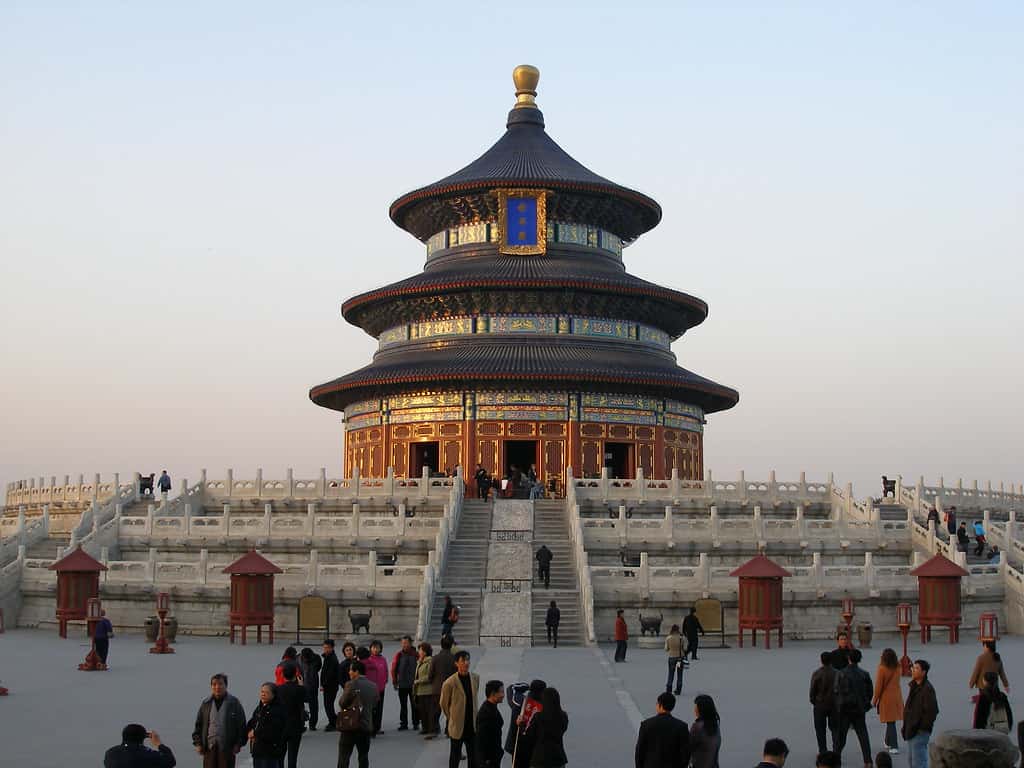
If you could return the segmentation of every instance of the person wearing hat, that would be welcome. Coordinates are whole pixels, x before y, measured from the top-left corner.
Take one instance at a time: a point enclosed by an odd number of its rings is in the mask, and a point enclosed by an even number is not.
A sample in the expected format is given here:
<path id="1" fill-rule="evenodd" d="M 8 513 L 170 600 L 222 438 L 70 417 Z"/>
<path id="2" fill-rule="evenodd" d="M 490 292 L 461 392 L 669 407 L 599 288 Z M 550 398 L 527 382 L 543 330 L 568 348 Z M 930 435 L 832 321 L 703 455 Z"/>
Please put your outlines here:
<path id="1" fill-rule="evenodd" d="M 173 768 L 177 763 L 171 750 L 161 742 L 159 735 L 154 731 L 147 731 L 145 727 L 139 724 L 129 724 L 122 730 L 122 743 L 107 750 L 103 762 L 105 768 Z M 148 738 L 156 749 L 147 748 L 143 742 Z"/>

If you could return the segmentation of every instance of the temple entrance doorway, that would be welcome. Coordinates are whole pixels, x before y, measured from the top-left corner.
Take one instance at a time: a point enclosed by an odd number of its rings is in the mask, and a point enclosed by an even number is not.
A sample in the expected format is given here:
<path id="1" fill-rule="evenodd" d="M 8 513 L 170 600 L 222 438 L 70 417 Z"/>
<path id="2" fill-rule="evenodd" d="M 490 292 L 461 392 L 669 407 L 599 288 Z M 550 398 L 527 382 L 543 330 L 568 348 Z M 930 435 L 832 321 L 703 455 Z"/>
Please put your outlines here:
<path id="1" fill-rule="evenodd" d="M 439 471 L 439 443 L 436 441 L 412 443 L 409 449 L 409 477 L 419 477 L 426 467 L 429 475 Z"/>
<path id="2" fill-rule="evenodd" d="M 503 474 L 508 474 L 514 464 L 525 476 L 531 464 L 538 464 L 538 441 L 533 440 L 504 441 L 504 465 L 502 469 Z"/>
<path id="3" fill-rule="evenodd" d="M 633 443 L 621 443 L 605 442 L 604 465 L 607 469 L 609 478 L 633 478 L 635 464 Z"/>

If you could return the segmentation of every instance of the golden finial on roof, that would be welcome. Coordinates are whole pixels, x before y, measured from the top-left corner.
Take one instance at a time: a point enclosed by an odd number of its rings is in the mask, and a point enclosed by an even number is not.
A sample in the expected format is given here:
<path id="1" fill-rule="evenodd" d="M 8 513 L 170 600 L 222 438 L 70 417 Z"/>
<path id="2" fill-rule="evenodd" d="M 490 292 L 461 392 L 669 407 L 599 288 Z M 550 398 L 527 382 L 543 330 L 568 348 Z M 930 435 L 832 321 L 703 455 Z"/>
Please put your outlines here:
<path id="1" fill-rule="evenodd" d="M 519 65 L 513 71 L 513 78 L 516 89 L 516 103 L 514 108 L 519 109 L 525 108 L 536 109 L 535 98 L 537 94 L 536 90 L 541 72 L 536 67 L 529 65 Z"/>

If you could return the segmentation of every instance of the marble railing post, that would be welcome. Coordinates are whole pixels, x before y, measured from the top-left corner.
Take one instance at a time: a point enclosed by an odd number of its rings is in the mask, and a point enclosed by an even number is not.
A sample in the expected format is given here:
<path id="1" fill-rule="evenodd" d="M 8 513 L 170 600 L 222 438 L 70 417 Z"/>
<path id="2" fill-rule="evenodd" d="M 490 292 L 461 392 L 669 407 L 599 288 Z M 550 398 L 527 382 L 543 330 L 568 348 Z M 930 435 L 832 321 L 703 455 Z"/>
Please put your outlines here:
<path id="1" fill-rule="evenodd" d="M 406 527 L 405 506 L 404 503 L 399 506 L 397 513 L 396 528 L 396 537 L 404 537 Z M 401 539 L 397 542 L 400 543 Z"/>
<path id="2" fill-rule="evenodd" d="M 671 474 L 670 490 L 673 500 L 678 500 L 681 494 L 681 485 L 678 468 L 673 466 Z"/>
<path id="3" fill-rule="evenodd" d="M 157 549 L 154 547 L 150 547 L 148 551 L 148 555 L 146 569 L 146 580 L 151 583 L 155 583 L 156 577 Z"/>
<path id="4" fill-rule="evenodd" d="M 719 513 L 716 505 L 711 505 L 710 510 L 710 524 L 713 547 L 718 548 L 720 544 Z"/>
<path id="5" fill-rule="evenodd" d="M 710 594 L 711 586 L 711 574 L 710 561 L 707 553 L 699 552 L 698 569 L 699 580 L 702 596 L 706 598 Z"/>
<path id="6" fill-rule="evenodd" d="M 185 503 L 183 509 L 183 523 L 182 528 L 183 534 L 186 538 L 192 536 L 192 508 L 191 504 Z"/>
<path id="7" fill-rule="evenodd" d="M 361 519 L 360 506 L 358 502 L 354 502 L 352 505 L 352 520 L 350 529 L 352 534 L 352 538 L 354 539 L 360 535 Z M 446 513 L 444 517 L 448 517 Z"/>
<path id="8" fill-rule="evenodd" d="M 608 498 L 609 485 L 608 468 L 604 465 L 601 469 L 600 478 L 600 487 L 602 499 L 603 502 L 607 502 Z"/>
<path id="9" fill-rule="evenodd" d="M 231 506 L 230 502 L 224 502 L 222 510 L 222 527 L 224 536 L 226 537 L 230 535 L 231 512 Z"/>
<path id="10" fill-rule="evenodd" d="M 263 525 L 265 534 L 268 538 L 271 536 L 272 522 L 272 507 L 271 503 L 266 503 L 264 506 L 264 518 Z"/>
<path id="11" fill-rule="evenodd" d="M 747 485 L 745 479 L 745 473 L 742 469 L 739 473 L 738 484 L 738 489 L 740 493 L 740 504 L 745 505 L 748 501 Z"/>
<path id="12" fill-rule="evenodd" d="M 377 557 L 377 552 L 374 550 L 370 550 L 368 554 L 368 560 L 366 578 L 366 585 L 369 590 L 374 590 L 376 585 Z"/>
<path id="13" fill-rule="evenodd" d="M 713 501 L 714 497 L 714 485 L 712 471 L 707 469 L 705 479 L 705 484 L 704 495 L 709 501 Z"/>
<path id="14" fill-rule="evenodd" d="M 825 594 L 824 575 L 820 552 L 816 552 L 812 554 L 812 569 L 815 589 L 819 597 Z"/>
<path id="15" fill-rule="evenodd" d="M 640 585 L 640 595 L 642 599 L 648 599 L 650 596 L 650 572 L 647 552 L 641 552 L 640 557 L 639 577 Z"/>
<path id="16" fill-rule="evenodd" d="M 642 504 L 646 502 L 647 494 L 646 482 L 644 476 L 644 472 L 642 467 L 637 467 L 636 472 L 636 481 L 638 489 L 640 502 Z"/>
<path id="17" fill-rule="evenodd" d="M 316 502 L 307 503 L 307 517 L 306 526 L 308 534 L 311 538 L 316 537 L 316 530 L 315 526 L 316 516 Z"/>
<path id="18" fill-rule="evenodd" d="M 94 503 L 98 501 L 99 488 L 101 481 L 101 477 L 99 473 L 95 473 L 94 477 L 94 481 L 92 491 L 92 500 Z"/>
<path id="19" fill-rule="evenodd" d="M 390 465 L 387 468 L 385 480 L 385 493 L 389 498 L 394 496 L 394 467 Z"/>
<path id="20" fill-rule="evenodd" d="M 870 596 L 874 596 L 876 591 L 875 586 L 875 574 L 873 566 L 873 554 L 870 552 L 865 552 L 864 557 L 865 588 Z"/>
<path id="21" fill-rule="evenodd" d="M 17 516 L 18 520 L 17 529 L 17 534 L 21 542 L 24 543 L 26 530 L 26 508 L 23 506 L 19 506 Z"/>
<path id="22" fill-rule="evenodd" d="M 180 483 L 180 496 L 183 498 L 187 496 L 188 492 L 188 480 L 183 478 Z"/>
<path id="23" fill-rule="evenodd" d="M 207 584 L 208 578 L 208 550 L 205 548 L 201 548 L 200 552 L 199 567 L 199 583 L 204 586 Z"/>
<path id="24" fill-rule="evenodd" d="M 358 465 L 354 465 L 352 469 L 350 480 L 350 485 L 353 494 L 353 498 L 359 499 L 361 494 L 361 474 Z M 426 478 L 427 476 L 426 468 L 424 467 L 423 477 Z"/>
<path id="25" fill-rule="evenodd" d="M 1011 509 L 1008 513 L 1008 518 L 1006 526 L 1007 542 L 1007 550 L 1010 550 L 1010 542 L 1012 542 L 1016 536 L 1016 511 Z M 1003 559 L 1005 560 L 1008 554 Z"/>
<path id="26" fill-rule="evenodd" d="M 798 533 L 798 537 L 800 541 L 806 540 L 806 535 L 807 531 L 806 526 L 806 521 L 804 511 L 804 506 L 802 503 L 798 503 L 795 510 Z"/>
<path id="27" fill-rule="evenodd" d="M 989 509 L 984 509 L 982 513 L 983 519 L 983 525 L 986 535 L 989 534 L 991 518 L 991 513 Z"/>
<path id="28" fill-rule="evenodd" d="M 105 546 L 100 546 L 100 555 L 99 560 L 102 565 L 106 566 L 109 562 L 109 549 Z M 101 572 L 101 579 L 103 583 L 107 582 L 109 571 L 105 570 Z"/>
<path id="29" fill-rule="evenodd" d="M 319 483 L 319 498 L 325 498 L 327 493 L 327 487 L 326 470 L 325 466 L 320 468 Z"/>
<path id="30" fill-rule="evenodd" d="M 662 526 L 662 534 L 670 548 L 674 548 L 675 544 L 674 540 L 673 509 L 672 505 L 666 505 L 664 509 L 664 516 Z"/>
<path id="31" fill-rule="evenodd" d="M 774 469 L 769 471 L 768 491 L 769 503 L 773 504 L 773 505 L 778 503 L 778 492 L 776 476 L 776 472 Z"/>
<path id="32" fill-rule="evenodd" d="M 854 499 L 853 498 L 853 487 L 852 483 L 848 482 L 845 488 L 845 499 L 844 497 L 845 504 L 844 513 L 845 519 L 851 518 L 853 514 Z"/>
<path id="33" fill-rule="evenodd" d="M 801 471 L 799 477 L 800 498 L 807 498 L 808 491 L 807 490 L 806 475 L 806 471 Z"/>
<path id="34" fill-rule="evenodd" d="M 931 553 L 935 554 L 937 550 L 936 543 L 936 529 L 935 522 L 932 518 L 927 521 L 928 535 L 927 533 L 928 548 Z"/>
<path id="35" fill-rule="evenodd" d="M 229 468 L 226 471 L 226 477 L 225 481 L 226 491 L 227 498 L 232 498 L 234 490 L 233 469 Z"/>
<path id="36" fill-rule="evenodd" d="M 50 522 L 50 505 L 43 505 L 43 524 L 47 535 L 49 534 Z"/>
<path id="37" fill-rule="evenodd" d="M 306 586 L 315 590 L 318 586 L 318 549 L 311 549 L 309 555 L 309 562 L 306 581 Z"/>
<path id="38" fill-rule="evenodd" d="M 256 471 L 256 494 L 257 498 L 262 498 L 264 493 L 263 482 L 263 471 L 260 466 Z"/>
<path id="39" fill-rule="evenodd" d="M 286 490 L 285 495 L 288 500 L 294 497 L 294 474 L 293 469 L 289 467 L 286 470 Z"/>
<path id="40" fill-rule="evenodd" d="M 753 532 L 756 541 L 761 542 L 764 538 L 764 528 L 762 516 L 762 510 L 760 504 L 755 504 L 753 507 Z"/>
<path id="41" fill-rule="evenodd" d="M 628 542 L 628 522 L 626 514 L 627 512 L 625 505 L 620 505 L 618 508 L 618 518 L 616 524 L 617 531 L 619 535 L 620 546 L 625 547 Z"/>
<path id="42" fill-rule="evenodd" d="M 428 467 L 423 467 L 421 474 L 420 487 L 420 492 L 419 496 L 422 501 L 426 501 L 428 497 L 430 484 L 429 471 Z"/>
<path id="43" fill-rule="evenodd" d="M 151 504 L 147 506 L 146 522 L 146 526 L 145 528 L 147 536 L 152 536 L 154 528 L 155 509 L 153 505 Z"/>

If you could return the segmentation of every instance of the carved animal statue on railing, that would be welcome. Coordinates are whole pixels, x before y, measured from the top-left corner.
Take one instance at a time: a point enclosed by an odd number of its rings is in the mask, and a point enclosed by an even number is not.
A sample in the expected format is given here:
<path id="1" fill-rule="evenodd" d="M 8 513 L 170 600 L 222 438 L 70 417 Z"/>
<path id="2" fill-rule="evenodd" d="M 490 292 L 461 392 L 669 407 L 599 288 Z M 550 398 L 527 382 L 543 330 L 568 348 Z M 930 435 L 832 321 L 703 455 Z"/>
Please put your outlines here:
<path id="1" fill-rule="evenodd" d="M 659 613 L 659 617 L 645 617 L 641 614 L 638 614 L 639 620 L 641 627 L 641 635 L 645 636 L 649 631 L 652 636 L 659 636 L 662 622 L 663 622 L 663 614 Z"/>
<path id="2" fill-rule="evenodd" d="M 372 609 L 366 613 L 359 613 L 353 614 L 349 608 L 348 614 L 352 627 L 352 634 L 358 634 L 360 628 L 365 628 L 366 634 L 370 634 L 370 620 L 372 616 Z"/>

